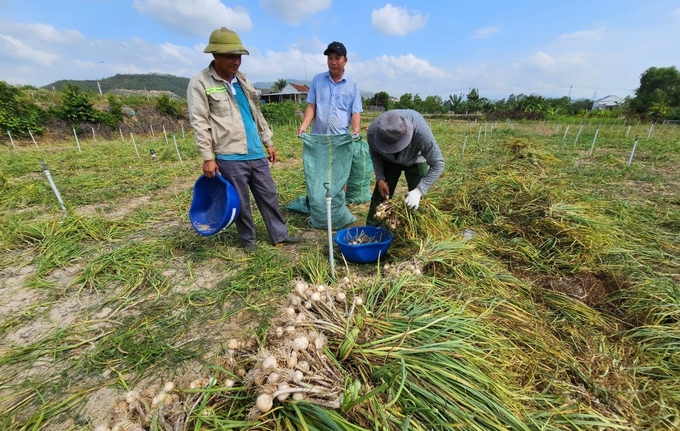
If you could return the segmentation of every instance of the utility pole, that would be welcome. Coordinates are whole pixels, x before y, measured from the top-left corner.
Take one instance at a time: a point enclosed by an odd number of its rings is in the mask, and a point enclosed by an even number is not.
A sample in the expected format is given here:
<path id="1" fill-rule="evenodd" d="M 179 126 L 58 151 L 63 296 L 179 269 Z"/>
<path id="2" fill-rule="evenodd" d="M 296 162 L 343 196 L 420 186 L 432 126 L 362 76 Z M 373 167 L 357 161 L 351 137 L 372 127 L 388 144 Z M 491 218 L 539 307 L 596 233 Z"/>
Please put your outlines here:
<path id="1" fill-rule="evenodd" d="M 591 113 L 594 109 L 595 103 L 595 98 L 597 93 L 596 89 L 593 94 L 591 109 Z"/>

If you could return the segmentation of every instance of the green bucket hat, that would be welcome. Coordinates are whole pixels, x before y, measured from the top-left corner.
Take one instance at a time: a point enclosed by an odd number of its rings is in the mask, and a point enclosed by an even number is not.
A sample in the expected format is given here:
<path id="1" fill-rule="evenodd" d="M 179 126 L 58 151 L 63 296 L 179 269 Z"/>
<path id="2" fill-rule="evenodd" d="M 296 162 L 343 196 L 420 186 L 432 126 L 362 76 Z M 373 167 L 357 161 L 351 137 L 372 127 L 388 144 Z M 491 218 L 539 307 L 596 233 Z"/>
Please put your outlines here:
<path id="1" fill-rule="evenodd" d="M 210 36 L 209 43 L 204 50 L 205 53 L 220 54 L 239 54 L 250 55 L 243 45 L 240 38 L 235 32 L 224 27 L 213 31 Z"/>

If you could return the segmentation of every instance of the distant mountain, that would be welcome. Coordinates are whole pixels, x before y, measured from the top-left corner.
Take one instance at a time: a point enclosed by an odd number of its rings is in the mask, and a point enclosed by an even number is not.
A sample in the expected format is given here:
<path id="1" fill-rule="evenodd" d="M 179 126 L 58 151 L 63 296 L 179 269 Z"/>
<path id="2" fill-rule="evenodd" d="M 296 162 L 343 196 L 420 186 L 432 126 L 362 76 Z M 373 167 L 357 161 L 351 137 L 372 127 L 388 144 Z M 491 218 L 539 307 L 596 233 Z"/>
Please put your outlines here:
<path id="1" fill-rule="evenodd" d="M 98 82 L 103 93 L 118 89 L 130 90 L 165 91 L 169 91 L 182 98 L 186 98 L 186 92 L 189 81 L 189 78 L 176 76 L 165 74 L 149 73 L 151 74 L 117 74 L 114 76 L 97 80 L 59 80 L 45 86 L 42 88 L 61 90 L 68 84 L 73 84 L 83 90 L 89 90 L 95 93 L 99 93 Z"/>

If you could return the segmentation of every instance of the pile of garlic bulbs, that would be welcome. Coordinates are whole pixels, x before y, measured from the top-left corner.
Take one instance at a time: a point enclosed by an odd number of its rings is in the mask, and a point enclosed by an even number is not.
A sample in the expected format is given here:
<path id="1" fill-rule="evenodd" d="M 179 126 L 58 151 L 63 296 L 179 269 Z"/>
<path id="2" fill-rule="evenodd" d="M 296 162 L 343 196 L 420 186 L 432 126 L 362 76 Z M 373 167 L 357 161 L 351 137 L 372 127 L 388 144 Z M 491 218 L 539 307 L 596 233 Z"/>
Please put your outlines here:
<path id="1" fill-rule="evenodd" d="M 322 406 L 336 409 L 340 407 L 343 397 L 343 375 L 335 362 L 330 360 L 325 351 L 328 341 L 327 336 L 340 337 L 343 332 L 344 323 L 363 302 L 359 296 L 349 299 L 343 288 L 352 282 L 346 277 L 334 287 L 310 284 L 301 280 L 294 280 L 294 288 L 289 297 L 288 303 L 273 320 L 267 339 L 267 346 L 259 349 L 255 364 L 246 374 L 244 380 L 248 383 L 254 385 L 259 395 L 255 407 L 251 412 L 251 418 L 270 411 L 276 402 L 283 402 L 289 399 L 302 400 Z"/>

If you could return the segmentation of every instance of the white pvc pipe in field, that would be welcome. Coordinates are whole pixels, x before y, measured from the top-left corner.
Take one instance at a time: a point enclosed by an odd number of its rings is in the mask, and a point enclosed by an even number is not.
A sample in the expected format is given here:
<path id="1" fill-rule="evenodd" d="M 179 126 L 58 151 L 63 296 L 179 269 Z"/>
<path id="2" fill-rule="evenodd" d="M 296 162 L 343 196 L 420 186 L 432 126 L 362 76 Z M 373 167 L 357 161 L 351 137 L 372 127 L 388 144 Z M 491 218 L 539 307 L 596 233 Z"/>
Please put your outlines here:
<path id="1" fill-rule="evenodd" d="M 66 212 L 66 209 L 64 203 L 60 194 L 52 178 L 49 170 L 45 162 L 41 162 L 43 170 L 54 193 L 59 203 L 62 210 L 62 211 Z"/>
<path id="2" fill-rule="evenodd" d="M 162 125 L 162 128 L 166 144 L 167 145 L 169 145 L 169 141 L 168 140 L 166 131 L 164 125 Z"/>
<path id="3" fill-rule="evenodd" d="M 581 125 L 575 139 L 574 144 L 575 146 L 578 140 L 584 125 L 582 123 Z"/>
<path id="4" fill-rule="evenodd" d="M 140 157 L 133 134 L 130 131 L 130 136 L 135 150 L 138 157 L 138 158 Z"/>
<path id="5" fill-rule="evenodd" d="M 74 127 L 73 130 L 72 128 L 74 134 L 77 146 L 79 153 L 82 153 L 78 138 L 77 134 Z"/>
<path id="6" fill-rule="evenodd" d="M 632 162 L 633 157 L 635 152 L 638 141 L 638 136 L 636 135 L 633 147 L 628 161 L 628 166 L 630 166 Z"/>
<path id="7" fill-rule="evenodd" d="M 181 157 L 180 151 L 179 151 L 177 143 L 174 135 L 173 134 L 173 139 L 174 143 L 177 153 L 180 163 L 183 164 L 183 161 Z"/>
<path id="8" fill-rule="evenodd" d="M 600 126 L 597 127 L 592 144 L 589 152 L 589 156 L 592 156 L 593 151 L 595 146 L 596 139 L 597 139 L 600 128 Z"/>
<path id="9" fill-rule="evenodd" d="M 334 262 L 333 246 L 332 233 L 332 222 L 331 207 L 332 197 L 330 191 L 330 185 L 327 183 L 323 184 L 326 188 L 326 199 L 327 221 L 328 242 L 329 250 L 329 256 L 331 271 L 331 276 L 334 280 L 335 277 Z"/>
<path id="10" fill-rule="evenodd" d="M 37 149 L 39 149 L 37 142 L 36 142 L 34 137 L 31 131 L 30 130 L 29 128 L 28 130 L 29 134 L 33 142 Z"/>
<path id="11" fill-rule="evenodd" d="M 121 128 L 119 128 L 119 132 L 121 137 L 122 142 L 125 142 L 124 139 Z"/>
<path id="12" fill-rule="evenodd" d="M 10 132 L 8 129 L 7 133 L 9 137 L 11 142 L 14 149 L 16 150 L 16 147 Z"/>

